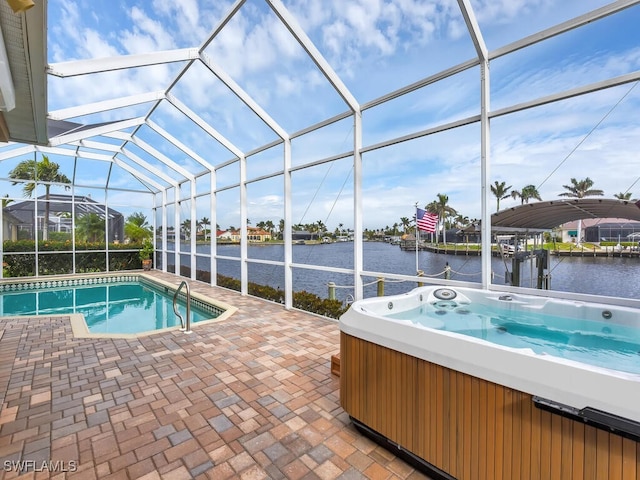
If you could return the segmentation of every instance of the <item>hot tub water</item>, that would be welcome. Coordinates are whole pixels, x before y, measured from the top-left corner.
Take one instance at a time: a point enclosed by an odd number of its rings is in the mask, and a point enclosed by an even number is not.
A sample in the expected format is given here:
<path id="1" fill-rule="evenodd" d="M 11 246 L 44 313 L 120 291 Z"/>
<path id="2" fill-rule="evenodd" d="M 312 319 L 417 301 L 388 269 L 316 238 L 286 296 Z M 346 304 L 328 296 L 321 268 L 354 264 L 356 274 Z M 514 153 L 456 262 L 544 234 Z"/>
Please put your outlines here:
<path id="1" fill-rule="evenodd" d="M 473 301 L 448 289 L 442 289 L 441 294 L 415 308 L 397 312 L 392 311 L 386 315 L 390 318 L 409 321 L 418 326 L 461 334 L 511 348 L 527 348 L 538 354 L 545 354 L 596 366 L 640 375 L 640 327 L 613 323 L 606 320 L 608 310 L 602 310 L 602 320 L 590 320 L 562 316 L 527 310 L 527 305 L 518 305 L 523 309 L 505 308 L 500 305 L 513 301 L 511 296 L 500 297 L 500 301 L 489 305 Z"/>
<path id="2" fill-rule="evenodd" d="M 447 288 L 427 289 L 417 295 L 418 301 L 408 306 L 400 295 L 388 302 L 384 317 L 409 322 L 420 328 L 429 328 L 480 339 L 494 344 L 517 349 L 528 349 L 539 355 L 548 355 L 593 366 L 634 374 L 640 374 L 640 317 L 628 311 L 623 313 L 606 307 L 585 306 L 585 302 L 572 302 L 518 295 L 478 295 L 472 291 Z"/>

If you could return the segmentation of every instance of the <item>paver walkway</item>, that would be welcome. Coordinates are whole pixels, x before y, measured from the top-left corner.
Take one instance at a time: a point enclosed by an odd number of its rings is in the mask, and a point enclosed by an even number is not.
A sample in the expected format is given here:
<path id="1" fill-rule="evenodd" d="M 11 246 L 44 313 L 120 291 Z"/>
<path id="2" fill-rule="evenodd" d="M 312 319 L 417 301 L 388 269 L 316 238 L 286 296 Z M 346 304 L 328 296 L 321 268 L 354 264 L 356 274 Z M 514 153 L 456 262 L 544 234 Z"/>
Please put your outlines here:
<path id="1" fill-rule="evenodd" d="M 191 282 L 191 289 L 240 308 L 227 322 L 195 326 L 191 335 L 176 331 L 131 339 L 74 339 L 68 317 L 0 319 L 0 478 L 113 479 L 281 479 L 427 478 L 356 431 L 339 405 L 339 378 L 330 374 L 330 357 L 340 349 L 338 323 L 331 321 L 197 282 Z M 152 271 L 152 275 L 177 285 L 183 278 Z"/>

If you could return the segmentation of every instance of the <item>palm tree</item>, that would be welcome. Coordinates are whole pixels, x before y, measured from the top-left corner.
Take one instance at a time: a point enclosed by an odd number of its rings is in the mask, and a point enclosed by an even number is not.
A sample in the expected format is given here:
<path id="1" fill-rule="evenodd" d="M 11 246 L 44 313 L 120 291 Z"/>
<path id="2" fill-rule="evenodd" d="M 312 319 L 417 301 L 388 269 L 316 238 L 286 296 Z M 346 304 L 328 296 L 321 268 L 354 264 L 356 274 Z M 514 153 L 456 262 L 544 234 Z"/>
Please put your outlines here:
<path id="1" fill-rule="evenodd" d="M 87 242 L 97 242 L 105 238 L 105 220 L 96 213 L 89 213 L 78 217 L 77 216 L 75 223 L 75 232 L 76 240 Z"/>
<path id="2" fill-rule="evenodd" d="M 599 189 L 593 189 L 594 182 L 588 177 L 586 179 L 578 181 L 574 178 L 571 178 L 571 185 L 562 185 L 567 191 L 558 195 L 564 197 L 579 198 L 583 198 L 589 196 L 600 196 L 604 195 L 603 191 Z"/>
<path id="3" fill-rule="evenodd" d="M 13 200 L 11 199 L 9 199 L 9 195 L 8 194 L 4 194 L 6 195 L 2 198 L 2 208 L 4 209 L 8 204 L 13 202 Z"/>
<path id="4" fill-rule="evenodd" d="M 501 182 L 495 181 L 494 184 L 490 186 L 492 193 L 496 196 L 497 200 L 497 207 L 496 211 L 500 211 L 500 200 L 508 198 L 510 195 L 509 191 L 512 187 L 510 186 L 506 187 L 506 182 Z"/>
<path id="5" fill-rule="evenodd" d="M 51 162 L 47 156 L 43 154 L 41 162 L 34 160 L 25 160 L 19 163 L 14 169 L 9 172 L 9 178 L 16 179 L 12 184 L 24 183 L 18 180 L 27 180 L 23 187 L 23 192 L 25 197 L 32 197 L 35 190 L 37 181 L 42 183 L 45 188 L 45 198 L 44 221 L 42 236 L 43 240 L 48 240 L 48 230 L 50 211 L 49 203 L 51 183 L 71 184 L 71 180 L 63 174 L 59 172 L 60 166 L 56 162 Z M 65 185 L 67 191 L 71 186 Z"/>
<path id="6" fill-rule="evenodd" d="M 138 243 L 150 238 L 152 235 L 152 226 L 148 224 L 146 216 L 141 212 L 135 212 L 128 216 L 124 228 L 125 235 L 133 242 Z"/>
<path id="7" fill-rule="evenodd" d="M 521 191 L 513 190 L 510 195 L 514 198 L 520 198 L 521 202 L 521 205 L 527 203 L 528 205 L 529 200 L 533 198 L 539 201 L 543 200 L 542 199 L 535 185 L 530 184 L 523 187 Z"/>
<path id="8" fill-rule="evenodd" d="M 599 189 L 593 189 L 594 182 L 588 177 L 583 180 L 578 181 L 574 178 L 571 178 L 571 185 L 562 185 L 567 191 L 558 195 L 562 197 L 581 198 L 589 196 L 600 196 L 604 195 L 603 191 Z M 578 221 L 578 230 L 577 228 L 578 238 L 577 245 L 580 244 L 582 236 L 582 221 L 580 218 Z"/>
<path id="9" fill-rule="evenodd" d="M 630 201 L 632 196 L 632 193 L 630 192 L 619 192 L 621 193 L 614 194 L 614 197 L 621 200 L 625 200 Z"/>
<path id="10" fill-rule="evenodd" d="M 199 221 L 201 226 L 203 227 L 204 235 L 204 239 L 206 242 L 207 238 L 207 228 L 210 224 L 210 219 L 209 221 L 208 217 L 204 217 Z"/>
<path id="11" fill-rule="evenodd" d="M 189 219 L 185 219 L 182 223 L 180 227 L 180 230 L 186 240 L 190 239 L 191 235 L 191 220 Z"/>
<path id="12" fill-rule="evenodd" d="M 408 217 L 401 217 L 400 220 L 403 230 L 404 233 L 407 233 L 408 230 L 410 225 L 410 221 Z"/>
<path id="13" fill-rule="evenodd" d="M 273 238 L 274 234 L 275 225 L 273 221 L 272 220 L 268 220 L 265 222 L 265 226 L 271 237 Z"/>
<path id="14" fill-rule="evenodd" d="M 429 204 L 425 207 L 428 212 L 434 213 L 438 215 L 438 222 L 442 225 L 443 237 L 443 241 L 446 248 L 446 217 L 453 216 L 457 215 L 457 211 L 452 207 L 448 203 L 449 200 L 448 195 L 437 193 L 437 199 Z"/>

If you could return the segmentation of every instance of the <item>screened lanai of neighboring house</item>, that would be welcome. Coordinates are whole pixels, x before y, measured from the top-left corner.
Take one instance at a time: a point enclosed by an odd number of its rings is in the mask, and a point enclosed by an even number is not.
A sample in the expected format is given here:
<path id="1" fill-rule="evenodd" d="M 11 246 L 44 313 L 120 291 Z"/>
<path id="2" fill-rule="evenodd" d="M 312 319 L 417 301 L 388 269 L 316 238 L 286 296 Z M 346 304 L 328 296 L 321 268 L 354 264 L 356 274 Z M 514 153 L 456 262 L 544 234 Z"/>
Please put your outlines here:
<path id="1" fill-rule="evenodd" d="M 522 2 L 381 2 L 369 8 L 358 2 L 307 2 L 292 0 L 201 1 L 175 5 L 139 1 L 103 10 L 100 2 L 35 1 L 32 7 L 18 13 L 4 0 L 0 1 L 0 82 L 1 106 L 0 183 L 3 200 L 1 242 L 13 242 L 1 251 L 2 277 L 81 273 L 75 261 L 54 271 L 47 259 L 56 254 L 82 255 L 92 232 L 92 250 L 104 253 L 103 269 L 112 269 L 111 254 L 139 250 L 139 238 L 128 233 L 126 223 L 137 220 L 155 244 L 155 269 L 217 284 L 220 275 L 240 280 L 240 291 L 247 295 L 249 282 L 261 281 L 285 290 L 285 306 L 293 306 L 293 292 L 305 289 L 305 278 L 323 272 L 355 299 L 370 295 L 369 284 L 379 276 L 414 287 L 418 269 L 376 264 L 378 254 L 366 248 L 367 232 L 408 229 L 416 211 L 443 197 L 455 211 L 446 225 L 462 228 L 482 219 L 481 251 L 491 252 L 491 215 L 497 209 L 491 187 L 502 182 L 514 193 L 533 185 L 545 201 L 558 196 L 571 178 L 590 178 L 609 200 L 619 193 L 637 193 L 637 108 L 640 101 L 640 41 L 634 30 L 640 18 L 640 1 Z M 351 239 L 348 257 L 336 264 L 296 249 L 295 232 L 311 230 Z M 484 253 L 474 276 L 445 280 L 423 264 L 424 281 L 473 283 L 490 289 L 495 283 L 490 253 Z M 276 240 L 272 257 L 251 248 L 249 229 L 258 226 Z M 32 224 L 28 226 L 14 210 L 16 205 L 29 206 Z M 506 208 L 522 203 L 517 195 L 504 195 L 499 206 Z M 46 160 L 56 166 L 54 176 L 37 166 Z M 237 245 L 222 241 L 234 230 L 240 231 Z M 21 259 L 23 271 L 11 270 L 16 259 Z"/>

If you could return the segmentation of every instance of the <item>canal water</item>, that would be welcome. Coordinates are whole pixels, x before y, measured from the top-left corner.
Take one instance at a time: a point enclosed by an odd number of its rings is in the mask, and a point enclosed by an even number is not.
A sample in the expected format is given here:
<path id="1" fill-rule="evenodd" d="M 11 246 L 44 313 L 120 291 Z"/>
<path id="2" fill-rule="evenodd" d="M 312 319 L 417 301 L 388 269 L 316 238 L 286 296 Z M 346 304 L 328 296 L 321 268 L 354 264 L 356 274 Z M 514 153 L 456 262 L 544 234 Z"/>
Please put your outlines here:
<path id="1" fill-rule="evenodd" d="M 640 299 L 640 258 L 602 257 L 561 257 L 549 256 L 550 290 L 629 298 Z M 381 242 L 363 242 L 363 266 L 366 271 L 412 275 L 416 274 L 416 253 L 412 251 L 402 251 L 399 246 Z M 480 257 L 473 256 L 442 254 L 420 251 L 418 255 L 418 266 L 426 277 L 442 278 L 447 262 L 452 271 L 451 279 L 463 281 L 481 283 L 481 268 Z M 329 244 L 307 245 L 293 245 L 293 263 L 300 264 L 347 268 L 353 268 L 353 242 L 338 242 Z M 339 286 L 336 291 L 338 298 L 343 300 L 353 293 L 353 276 L 298 268 L 293 268 L 293 279 L 294 291 L 304 290 L 326 298 L 329 281 Z M 282 266 L 249 263 L 249 281 L 278 288 L 284 288 L 284 270 Z M 284 245 L 249 245 L 248 258 L 272 261 L 284 261 Z M 512 270 L 511 260 L 492 257 L 493 284 L 505 286 L 505 272 Z M 222 259 L 218 261 L 218 273 L 236 278 L 240 277 L 239 262 Z M 404 293 L 416 287 L 416 283 L 387 280 L 385 284 L 385 294 Z M 530 269 L 536 270 L 535 264 L 525 261 L 521 269 L 521 286 L 535 288 L 536 280 Z M 218 245 L 218 255 L 239 258 L 241 249 L 236 245 Z M 375 282 L 376 277 L 365 278 L 365 296 L 376 296 L 376 284 L 366 285 Z M 197 270 L 209 271 L 209 258 L 197 257 Z M 183 255 L 181 264 L 189 266 L 188 256 Z M 208 246 L 198 246 L 198 252 L 205 252 Z"/>

